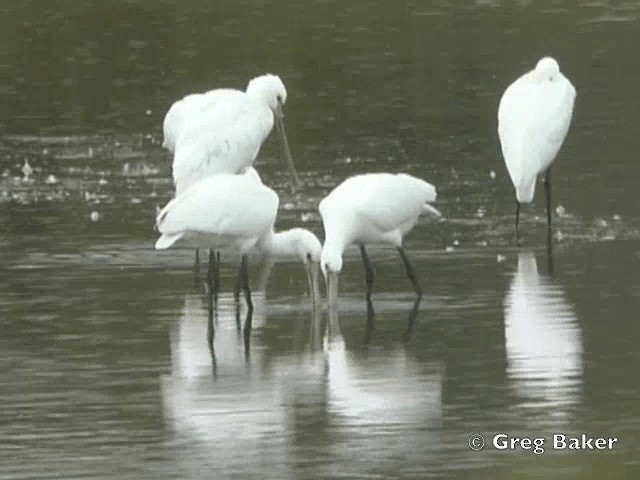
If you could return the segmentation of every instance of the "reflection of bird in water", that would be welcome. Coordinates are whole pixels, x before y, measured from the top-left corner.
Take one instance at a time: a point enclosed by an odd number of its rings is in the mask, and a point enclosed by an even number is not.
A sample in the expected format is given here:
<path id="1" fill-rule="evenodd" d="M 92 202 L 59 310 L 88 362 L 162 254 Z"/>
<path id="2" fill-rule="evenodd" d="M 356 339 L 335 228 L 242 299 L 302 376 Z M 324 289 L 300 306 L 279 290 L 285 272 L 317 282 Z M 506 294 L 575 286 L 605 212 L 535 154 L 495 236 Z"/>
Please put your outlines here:
<path id="1" fill-rule="evenodd" d="M 560 288 L 550 280 L 539 275 L 534 252 L 519 252 L 517 271 L 513 278 L 504 303 L 505 313 L 505 335 L 507 359 L 507 375 L 520 395 L 528 400 L 536 400 L 536 406 L 548 408 L 553 406 L 555 414 L 560 411 L 560 407 L 573 405 L 578 403 L 583 371 L 583 349 L 580 329 L 573 310 L 566 300 Z"/>
<path id="2" fill-rule="evenodd" d="M 171 445 L 180 445 L 175 461 L 184 473 L 183 478 L 201 478 L 202 467 L 222 472 L 233 471 L 245 479 L 264 469 L 266 478 L 317 478 L 318 472 L 338 471 L 363 473 L 369 469 L 400 468 L 409 460 L 429 458 L 441 445 L 437 437 L 442 413 L 441 392 L 442 373 L 438 364 L 426 364 L 413 360 L 400 343 L 393 349 L 371 350 L 369 354 L 349 352 L 343 342 L 327 344 L 327 349 L 312 347 L 298 353 L 280 345 L 278 352 L 265 349 L 260 336 L 252 338 L 252 354 L 247 365 L 244 358 L 242 343 L 234 326 L 234 316 L 227 320 L 222 310 L 214 342 L 218 368 L 218 377 L 212 377 L 206 342 L 206 303 L 197 296 L 189 296 L 171 338 L 173 373 L 163 379 L 161 391 L 166 419 L 172 428 Z M 222 296 L 221 308 L 229 297 Z"/>
<path id="3" fill-rule="evenodd" d="M 419 458 L 423 462 L 430 458 L 434 458 L 441 447 L 440 431 L 442 418 L 442 393 L 443 369 L 440 363 L 424 363 L 413 360 L 401 345 L 389 351 L 361 354 L 348 350 L 343 338 L 333 336 L 332 341 L 325 343 L 325 356 L 327 367 L 327 408 L 330 416 L 329 427 L 338 432 L 335 439 L 330 445 L 330 458 L 335 460 L 332 464 L 345 466 L 354 477 L 378 471 L 383 472 L 392 464 L 395 471 Z"/>
<path id="4" fill-rule="evenodd" d="M 187 295 L 181 315 L 171 333 L 172 373 L 163 378 L 161 391 L 165 416 L 172 428 L 175 436 L 170 442 L 181 445 L 179 457 L 175 460 L 185 471 L 186 478 L 202 478 L 202 468 L 210 460 L 210 468 L 222 472 L 234 471 L 247 473 L 246 469 L 259 470 L 263 467 L 279 478 L 287 478 L 286 451 L 282 449 L 286 435 L 286 401 L 282 399 L 276 373 L 266 368 L 265 349 L 256 344 L 258 338 L 254 336 L 250 340 L 253 345 L 250 357 L 241 331 L 236 324 L 236 304 L 231 295 L 221 296 L 216 314 L 213 347 L 216 374 L 212 375 L 212 358 L 207 339 L 207 304 L 199 295 Z M 264 308 L 258 308 L 253 317 L 255 328 L 265 323 Z M 283 363 L 289 367 L 301 365 L 296 357 Z M 252 453 L 251 462 L 247 462 L 247 453 Z"/>
<path id="5" fill-rule="evenodd" d="M 186 295 L 181 315 L 174 326 L 171 335 L 172 376 L 187 379 L 199 379 L 206 378 L 207 382 L 212 376 L 212 368 L 222 375 L 228 375 L 232 371 L 246 371 L 245 360 L 245 347 L 242 334 L 237 323 L 239 316 L 236 311 L 235 303 L 227 296 L 220 303 L 213 321 L 215 325 L 215 333 L 213 337 L 213 349 L 209 345 L 208 338 L 207 311 L 206 306 L 200 295 Z"/>

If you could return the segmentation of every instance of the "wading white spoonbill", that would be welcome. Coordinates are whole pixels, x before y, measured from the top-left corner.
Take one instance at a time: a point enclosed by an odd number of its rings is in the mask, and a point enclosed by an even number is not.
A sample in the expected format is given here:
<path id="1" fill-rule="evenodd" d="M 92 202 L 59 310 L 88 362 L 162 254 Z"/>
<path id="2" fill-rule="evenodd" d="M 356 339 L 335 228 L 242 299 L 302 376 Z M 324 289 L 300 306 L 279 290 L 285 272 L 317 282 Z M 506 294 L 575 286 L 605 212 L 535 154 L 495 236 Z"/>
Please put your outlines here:
<path id="1" fill-rule="evenodd" d="M 278 76 L 267 74 L 250 80 L 245 93 L 226 89 L 217 95 L 205 93 L 204 98 L 214 96 L 214 102 L 207 108 L 200 109 L 188 118 L 177 131 L 172 169 L 177 195 L 202 178 L 222 173 L 242 173 L 253 164 L 263 143 L 275 125 L 280 132 L 284 151 L 284 159 L 295 187 L 300 185 L 286 137 L 283 120 L 284 116 L 282 110 L 287 98 L 287 93 L 284 85 Z"/>
<path id="2" fill-rule="evenodd" d="M 155 245 L 156 249 L 166 249 L 177 243 L 198 248 L 239 253 L 242 258 L 240 277 L 248 307 L 252 309 L 251 296 L 248 279 L 247 256 L 254 249 L 274 257 L 297 257 L 303 262 L 307 275 L 314 308 L 319 308 L 320 296 L 318 281 L 318 263 L 320 258 L 321 244 L 315 235 L 306 229 L 297 228 L 275 233 L 274 228 L 280 199 L 275 192 L 250 175 L 239 175 L 221 174 L 202 179 L 166 205 L 157 216 L 156 225 L 161 235 Z"/>
<path id="3" fill-rule="evenodd" d="M 324 224 L 325 238 L 320 259 L 321 269 L 327 281 L 329 307 L 334 309 L 337 304 L 338 275 L 343 265 L 342 253 L 350 245 L 354 244 L 359 246 L 365 269 L 366 278 L 367 298 L 370 298 L 374 280 L 374 272 L 369 262 L 365 245 L 379 243 L 393 245 L 398 251 L 417 295 L 421 297 L 422 293 L 414 268 L 406 255 L 402 245 L 403 236 L 413 228 L 422 214 L 428 213 L 439 218 L 440 212 L 428 203 L 436 201 L 436 190 L 434 186 L 421 179 L 406 174 L 372 173 L 350 177 L 340 184 L 326 197 L 320 202 L 319 209 Z"/>
<path id="4" fill-rule="evenodd" d="M 516 192 L 516 235 L 519 239 L 519 217 L 521 203 L 529 203 L 533 200 L 537 176 L 546 171 L 545 184 L 547 219 L 550 239 L 551 219 L 551 164 L 560 150 L 569 128 L 571 121 L 576 91 L 572 84 L 560 71 L 558 63 L 552 57 L 545 57 L 538 61 L 534 69 L 521 76 L 506 89 L 500 101 L 498 111 L 498 131 L 503 155 L 508 171 Z"/>

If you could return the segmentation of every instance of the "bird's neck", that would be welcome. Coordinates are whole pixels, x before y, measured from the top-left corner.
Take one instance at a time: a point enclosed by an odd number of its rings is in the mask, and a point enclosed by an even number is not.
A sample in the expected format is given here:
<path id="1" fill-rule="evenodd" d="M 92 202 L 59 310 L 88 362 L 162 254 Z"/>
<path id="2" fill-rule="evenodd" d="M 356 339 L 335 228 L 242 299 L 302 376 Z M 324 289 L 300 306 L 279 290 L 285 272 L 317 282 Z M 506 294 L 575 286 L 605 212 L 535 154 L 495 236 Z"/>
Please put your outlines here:
<path id="1" fill-rule="evenodd" d="M 282 257 L 297 256 L 296 240 L 294 232 L 288 230 L 280 232 L 275 232 L 272 228 L 268 233 L 263 236 L 258 243 L 258 247 L 269 256 Z"/>
<path id="2" fill-rule="evenodd" d="M 351 243 L 351 239 L 346 237 L 345 235 L 334 235 L 330 232 L 326 232 L 326 237 L 325 241 L 323 245 L 323 250 L 342 256 L 344 251 Z"/>

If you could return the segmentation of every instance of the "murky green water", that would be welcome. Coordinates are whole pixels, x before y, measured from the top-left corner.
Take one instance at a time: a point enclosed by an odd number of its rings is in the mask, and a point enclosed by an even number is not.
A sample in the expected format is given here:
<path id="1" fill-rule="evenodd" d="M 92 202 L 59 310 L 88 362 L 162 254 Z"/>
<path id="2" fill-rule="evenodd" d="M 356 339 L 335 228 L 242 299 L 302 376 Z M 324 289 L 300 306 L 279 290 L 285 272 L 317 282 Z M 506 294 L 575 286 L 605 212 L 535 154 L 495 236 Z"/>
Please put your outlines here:
<path id="1" fill-rule="evenodd" d="M 634 2 L 472 2 L 454 7 L 447 2 L 286 2 L 6 2 L 0 21 L 1 104 L 0 131 L 0 478 L 404 478 L 633 478 L 639 464 L 640 414 L 638 375 L 640 228 L 637 163 L 640 59 L 636 53 L 640 7 Z M 214 357 L 207 346 L 207 302 L 201 282 L 193 282 L 191 251 L 154 252 L 153 214 L 171 197 L 170 158 L 160 147 L 162 116 L 172 101 L 184 94 L 220 86 L 243 87 L 249 77 L 268 71 L 280 74 L 289 88 L 286 125 L 305 188 L 295 196 L 288 192 L 274 140 L 264 146 L 257 165 L 266 181 L 282 194 L 280 226 L 304 225 L 322 234 L 316 203 L 347 174 L 379 170 L 410 172 L 437 184 L 446 223 L 418 225 L 406 242 L 426 292 L 415 316 L 412 290 L 393 249 L 371 249 L 377 277 L 372 314 L 363 299 L 363 274 L 357 251 L 348 252 L 340 287 L 340 337 L 326 346 L 315 329 L 302 268 L 294 262 L 276 265 L 268 282 L 261 281 L 259 262 L 252 265 L 255 309 L 250 337 L 243 336 L 244 305 L 238 313 L 230 292 L 237 272 L 231 258 L 222 271 L 223 290 L 215 319 Z M 555 242 L 553 275 L 549 275 L 542 196 L 523 212 L 524 247 L 513 246 L 513 192 L 500 157 L 496 129 L 496 104 L 505 86 L 545 54 L 553 54 L 578 90 L 573 126 L 554 169 Z M 545 437 L 545 453 L 537 456 L 528 451 L 470 450 L 467 439 L 472 434 Z M 613 451 L 553 451 L 553 433 L 618 437 Z M 35 169 L 29 182 L 21 177 L 25 159 Z"/>

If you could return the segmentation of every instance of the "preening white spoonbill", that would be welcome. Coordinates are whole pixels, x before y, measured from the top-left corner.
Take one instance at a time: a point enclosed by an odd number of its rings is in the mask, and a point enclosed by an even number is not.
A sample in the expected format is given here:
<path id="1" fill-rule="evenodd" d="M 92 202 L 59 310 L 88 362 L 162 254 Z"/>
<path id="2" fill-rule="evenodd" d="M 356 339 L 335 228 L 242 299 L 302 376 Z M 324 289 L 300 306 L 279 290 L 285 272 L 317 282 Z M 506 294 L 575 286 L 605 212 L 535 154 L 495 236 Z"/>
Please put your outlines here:
<path id="1" fill-rule="evenodd" d="M 287 91 L 279 76 L 268 74 L 250 80 L 245 93 L 228 89 L 217 95 L 209 94 L 215 98 L 210 108 L 202 108 L 192 115 L 182 127 L 178 128 L 172 170 L 177 195 L 202 178 L 221 173 L 242 173 L 253 164 L 263 143 L 273 128 L 275 122 L 281 135 L 286 165 L 290 172 L 294 186 L 299 186 L 299 181 L 286 137 L 283 120 L 284 116 L 282 110 L 287 98 Z"/>
<path id="2" fill-rule="evenodd" d="M 248 277 L 247 257 L 252 250 L 256 249 L 274 257 L 297 257 L 303 262 L 307 275 L 314 308 L 318 308 L 320 300 L 318 280 L 318 265 L 322 245 L 313 233 L 304 229 L 297 228 L 275 233 L 274 228 L 280 199 L 276 193 L 250 175 L 240 175 L 220 174 L 203 179 L 169 202 L 157 216 L 156 225 L 162 235 L 156 242 L 155 249 L 166 249 L 177 243 L 198 248 L 239 253 L 242 258 L 240 277 L 248 307 L 253 309 Z"/>
<path id="3" fill-rule="evenodd" d="M 402 245 L 403 238 L 414 226 L 421 215 L 426 213 L 439 217 L 441 213 L 428 203 L 436 201 L 436 188 L 424 180 L 405 174 L 373 173 L 354 176 L 345 180 L 320 202 L 319 209 L 324 224 L 325 238 L 320 259 L 321 269 L 327 281 L 330 308 L 335 307 L 337 301 L 338 283 L 338 275 L 343 265 L 342 253 L 350 245 L 355 244 L 359 246 L 365 268 L 367 295 L 369 300 L 373 286 L 374 273 L 369 261 L 365 246 L 369 244 L 381 243 L 393 245 L 398 251 L 417 295 L 421 297 L 422 293 L 414 268 L 406 255 Z"/>
<path id="4" fill-rule="evenodd" d="M 572 84 L 560 71 L 558 63 L 552 57 L 545 57 L 538 61 L 534 69 L 521 76 L 506 89 L 500 101 L 498 111 L 498 130 L 503 155 L 508 171 L 516 192 L 516 234 L 519 239 L 519 217 L 521 203 L 529 203 L 533 200 L 537 176 L 546 171 L 545 183 L 547 220 L 550 236 L 551 222 L 551 164 L 556 157 L 564 141 L 571 122 L 576 91 Z"/>

